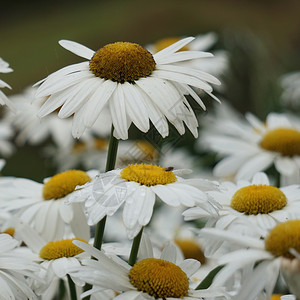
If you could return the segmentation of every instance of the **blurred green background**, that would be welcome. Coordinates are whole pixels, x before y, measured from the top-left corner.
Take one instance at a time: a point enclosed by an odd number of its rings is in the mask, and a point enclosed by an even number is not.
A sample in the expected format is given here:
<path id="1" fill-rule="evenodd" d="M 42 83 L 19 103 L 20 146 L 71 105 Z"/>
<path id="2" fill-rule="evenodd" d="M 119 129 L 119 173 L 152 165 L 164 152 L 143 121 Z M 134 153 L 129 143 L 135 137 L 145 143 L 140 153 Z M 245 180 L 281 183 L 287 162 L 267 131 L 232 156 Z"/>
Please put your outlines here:
<path id="1" fill-rule="evenodd" d="M 0 56 L 9 63 L 15 72 L 7 74 L 1 74 L 1 78 L 12 86 L 12 91 L 5 90 L 7 95 L 17 93 L 56 70 L 71 63 L 82 61 L 82 59 L 60 47 L 58 43 L 60 39 L 74 40 L 95 50 L 110 42 L 121 41 L 130 41 L 146 45 L 164 37 L 177 36 L 193 36 L 213 31 L 220 36 L 215 48 L 228 50 L 230 57 L 230 69 L 221 80 L 227 86 L 223 96 L 242 112 L 252 111 L 262 118 L 271 110 L 279 109 L 278 100 L 280 93 L 278 78 L 284 73 L 300 69 L 300 20 L 299 15 L 300 1 L 272 1 L 212 0 L 208 1 L 198 0 L 159 0 L 145 1 L 141 0 L 81 1 L 45 1 L 47 2 L 34 1 L 17 1 L 1 4 L 0 33 Z M 39 179 L 51 175 L 53 169 L 45 159 L 39 155 L 39 148 L 23 146 L 7 162 L 3 174 Z M 205 103 L 212 102 L 209 98 Z"/>

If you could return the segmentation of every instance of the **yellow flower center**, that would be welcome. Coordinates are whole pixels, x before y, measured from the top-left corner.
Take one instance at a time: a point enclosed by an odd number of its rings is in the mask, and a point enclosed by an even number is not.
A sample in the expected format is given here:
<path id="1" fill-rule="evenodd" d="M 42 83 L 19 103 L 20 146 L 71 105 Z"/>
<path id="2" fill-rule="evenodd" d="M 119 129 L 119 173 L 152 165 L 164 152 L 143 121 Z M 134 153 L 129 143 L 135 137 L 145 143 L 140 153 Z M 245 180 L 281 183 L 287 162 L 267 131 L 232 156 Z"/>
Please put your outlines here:
<path id="1" fill-rule="evenodd" d="M 288 258 L 293 258 L 293 255 L 289 253 L 289 249 L 293 248 L 298 252 L 300 252 L 300 220 L 291 220 L 284 222 L 277 225 L 271 230 L 265 241 L 265 249 L 270 252 L 276 257 L 281 256 Z"/>
<path id="2" fill-rule="evenodd" d="M 282 295 L 283 297 L 283 294 L 274 294 L 271 296 L 271 300 L 280 300 L 281 298 Z"/>
<path id="3" fill-rule="evenodd" d="M 77 141 L 73 146 L 72 151 L 74 153 L 79 153 L 85 151 L 87 148 L 85 143 L 81 141 Z"/>
<path id="4" fill-rule="evenodd" d="M 175 242 L 179 247 L 182 251 L 185 258 L 185 259 L 189 259 L 190 258 L 198 260 L 202 264 L 206 263 L 206 259 L 202 250 L 200 247 L 194 240 L 190 239 L 175 239 Z"/>
<path id="5" fill-rule="evenodd" d="M 141 140 L 136 142 L 136 146 L 142 151 L 145 156 L 143 159 L 146 160 L 153 160 L 157 158 L 158 157 L 158 153 L 155 147 L 150 143 L 146 141 Z"/>
<path id="6" fill-rule="evenodd" d="M 169 184 L 175 182 L 177 179 L 173 172 L 165 169 L 159 166 L 154 165 L 140 164 L 135 164 L 133 165 L 129 165 L 122 170 L 120 174 L 122 178 L 128 181 L 134 181 L 143 185 L 149 186 Z"/>
<path id="7" fill-rule="evenodd" d="M 2 232 L 8 234 L 13 237 L 14 237 L 15 231 L 15 229 L 11 227 L 8 228 L 4 231 Z"/>
<path id="8" fill-rule="evenodd" d="M 79 240 L 83 242 L 88 243 L 84 240 L 79 238 L 74 238 L 72 239 L 68 239 L 56 241 L 52 241 L 46 244 L 40 251 L 40 257 L 46 260 L 50 260 L 57 259 L 63 257 L 72 257 L 85 251 L 83 250 L 72 243 L 73 240 Z"/>
<path id="9" fill-rule="evenodd" d="M 248 215 L 253 214 L 265 214 L 269 213 L 273 211 L 282 209 L 287 203 L 287 199 L 285 195 L 279 188 L 267 185 L 251 185 L 242 188 L 235 192 L 231 200 L 231 207 L 236 210 L 240 212 L 244 213 Z"/>
<path id="10" fill-rule="evenodd" d="M 261 139 L 260 146 L 264 149 L 270 151 L 278 152 L 285 156 L 289 156 L 300 155 L 300 133 L 298 130 L 287 128 L 277 128 L 266 133 L 262 140 Z"/>
<path id="11" fill-rule="evenodd" d="M 171 37 L 169 38 L 165 38 L 160 40 L 156 42 L 154 46 L 155 52 L 158 52 L 171 45 L 179 41 L 181 39 L 176 37 L 175 37 Z M 177 51 L 185 51 L 190 50 L 188 46 L 184 46 L 179 50 Z"/>
<path id="12" fill-rule="evenodd" d="M 118 42 L 109 44 L 100 49 L 95 53 L 90 62 L 90 71 L 94 73 L 98 77 L 114 81 L 121 83 L 128 82 L 132 83 L 136 80 L 150 75 L 154 70 L 156 65 L 151 53 L 139 45 L 134 43 L 124 42 Z"/>
<path id="13" fill-rule="evenodd" d="M 181 268 L 170 262 L 159 259 L 152 258 L 148 258 L 140 261 L 135 264 L 131 269 L 129 273 L 129 277 L 131 284 L 135 287 L 140 291 L 147 293 L 155 298 L 160 298 L 165 299 L 169 297 L 172 298 L 182 298 L 187 296 L 189 287 L 189 281 L 187 275 L 183 272 Z"/>
<path id="14" fill-rule="evenodd" d="M 108 141 L 106 139 L 100 138 L 95 138 L 94 141 L 94 148 L 100 150 L 106 150 L 106 149 L 108 145 Z"/>
<path id="15" fill-rule="evenodd" d="M 96 138 L 93 140 L 92 147 L 94 149 L 103 151 L 104 150 L 106 151 L 108 145 L 108 141 L 105 139 L 100 138 Z M 74 145 L 72 150 L 74 154 L 79 153 L 81 153 L 87 150 L 88 150 L 88 146 L 85 142 L 79 141 L 77 141 Z"/>
<path id="16" fill-rule="evenodd" d="M 43 196 L 44 200 L 57 199 L 61 198 L 69 194 L 75 190 L 76 186 L 83 185 L 92 179 L 89 176 L 86 172 L 78 170 L 69 170 L 58 174 L 54 176 L 48 181 L 44 184 L 43 191 Z"/>

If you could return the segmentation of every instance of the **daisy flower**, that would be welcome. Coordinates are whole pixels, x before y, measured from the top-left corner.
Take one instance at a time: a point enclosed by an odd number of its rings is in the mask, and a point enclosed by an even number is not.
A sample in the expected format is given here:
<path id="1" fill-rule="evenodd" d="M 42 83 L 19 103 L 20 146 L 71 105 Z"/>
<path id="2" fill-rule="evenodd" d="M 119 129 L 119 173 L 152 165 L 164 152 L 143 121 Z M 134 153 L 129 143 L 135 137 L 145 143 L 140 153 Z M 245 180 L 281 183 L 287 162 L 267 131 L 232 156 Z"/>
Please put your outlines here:
<path id="1" fill-rule="evenodd" d="M 216 285 L 218 286 L 223 284 L 239 270 L 246 268 L 253 268 L 252 272 L 245 272 L 240 290 L 233 300 L 249 300 L 254 299 L 261 292 L 265 289 L 268 300 L 271 295 L 278 277 L 281 266 L 283 266 L 287 258 L 290 263 L 299 266 L 300 238 L 300 220 L 290 220 L 279 224 L 270 231 L 265 239 L 261 239 L 250 237 L 249 235 L 236 233 L 229 230 L 226 231 L 214 228 L 205 228 L 200 231 L 200 235 L 205 238 L 217 241 L 220 240 L 229 242 L 238 246 L 240 249 L 224 255 L 217 260 L 220 265 L 225 265 L 215 278 L 212 286 Z M 298 257 L 296 257 L 291 253 L 295 253 Z"/>
<path id="2" fill-rule="evenodd" d="M 34 280 L 32 283 L 32 287 L 36 294 L 41 297 L 42 300 L 52 300 L 58 292 L 61 279 L 68 292 L 69 289 L 67 276 L 69 268 L 80 266 L 81 259 L 89 257 L 79 248 L 72 243 L 73 240 L 80 240 L 87 243 L 85 240 L 78 238 L 71 238 L 54 241 L 48 241 L 40 236 L 36 231 L 25 223 L 21 222 L 17 222 L 16 231 L 25 243 L 27 248 L 23 250 L 30 251 L 35 261 L 39 262 L 41 268 L 37 274 L 39 278 L 44 279 L 41 281 Z M 73 278 L 70 274 L 71 279 L 76 285 L 78 293 L 82 292 L 82 286 L 85 284 L 77 278 Z"/>
<path id="3" fill-rule="evenodd" d="M 3 105 L 7 105 L 10 109 L 15 110 L 13 103 L 9 100 L 5 94 L 0 90 L 0 104 Z M 8 73 L 14 71 L 8 66 L 10 65 L 6 62 L 0 57 L 0 73 Z M 0 79 L 0 88 L 4 88 L 6 87 L 11 89 L 11 88 L 7 83 Z"/>
<path id="4" fill-rule="evenodd" d="M 197 51 L 175 52 L 195 39 L 191 37 L 179 41 L 153 55 L 138 44 L 125 42 L 118 42 L 106 45 L 96 52 L 82 45 L 71 41 L 61 40 L 60 45 L 70 51 L 88 60 L 88 61 L 68 66 L 50 75 L 41 81 L 36 96 L 41 97 L 50 96 L 39 112 L 39 117 L 43 117 L 59 108 L 58 118 L 66 118 L 74 114 L 72 133 L 74 137 L 80 137 L 86 128 L 92 127 L 104 107 L 108 107 L 111 115 L 113 125 L 115 129 L 114 136 L 120 139 L 127 139 L 129 127 L 133 122 L 140 131 L 146 132 L 150 129 L 150 120 L 162 137 L 166 137 L 169 132 L 167 120 L 174 125 L 180 134 L 184 134 L 185 130 L 184 123 L 196 138 L 198 124 L 191 106 L 183 95 L 191 95 L 201 107 L 205 109 L 203 102 L 190 86 L 198 88 L 215 98 L 212 94 L 212 88 L 209 83 L 219 84 L 220 82 L 213 76 L 204 72 L 187 67 L 178 66 L 174 63 L 189 60 L 196 60 L 213 55 L 209 53 Z"/>
<path id="5" fill-rule="evenodd" d="M 134 238 L 138 234 L 142 227 L 148 224 L 152 216 L 156 196 L 166 204 L 175 207 L 181 205 L 189 207 L 199 204 L 209 210 L 213 208 L 208 199 L 208 196 L 200 189 L 211 188 L 216 188 L 216 183 L 208 180 L 198 179 L 184 179 L 176 175 L 181 172 L 172 171 L 172 169 L 164 168 L 155 165 L 139 164 L 134 164 L 122 169 L 113 170 L 99 175 L 96 179 L 82 187 L 73 196 L 68 199 L 68 203 L 85 201 L 85 205 L 88 216 L 88 224 L 92 226 L 106 216 L 112 216 L 124 203 L 123 216 L 123 221 L 130 239 Z"/>
<path id="6" fill-rule="evenodd" d="M 1 299 L 38 299 L 34 293 L 27 282 L 26 278 L 30 278 L 35 277 L 34 273 L 38 272 L 40 269 L 39 265 L 37 264 L 27 256 L 18 251 L 19 242 L 7 234 L 0 234 L 0 258 L 1 262 L 0 267 L 0 281 Z"/>
<path id="7" fill-rule="evenodd" d="M 250 179 L 255 173 L 265 170 L 274 164 L 277 171 L 283 176 L 292 177 L 294 174 L 299 173 L 300 163 L 300 120 L 291 119 L 287 114 L 269 113 L 264 123 L 251 114 L 245 115 L 250 126 L 244 126 L 226 135 L 222 132 L 218 134 L 203 135 L 203 143 L 207 143 L 209 148 L 224 157 L 214 168 L 214 174 L 219 177 L 230 176 L 235 176 L 236 179 Z"/>
<path id="8" fill-rule="evenodd" d="M 198 261 L 191 259 L 185 260 L 177 265 L 176 256 L 176 249 L 170 245 L 165 248 L 159 259 L 151 257 L 146 258 L 139 261 L 132 267 L 120 259 L 116 257 L 109 258 L 101 251 L 91 246 L 78 241 L 72 242 L 84 250 L 96 259 L 87 259 L 82 261 L 82 266 L 73 270 L 72 275 L 77 276 L 82 280 L 94 286 L 93 289 L 80 296 L 82 297 L 100 290 L 109 289 L 113 289 L 121 294 L 114 299 L 174 299 L 204 299 L 201 297 L 216 297 L 226 295 L 222 288 L 202 290 L 197 291 L 191 288 L 189 279 L 193 273 L 195 273 L 200 266 Z"/>
<path id="9" fill-rule="evenodd" d="M 85 172 L 77 170 L 69 170 L 62 173 L 57 174 L 49 179 L 45 180 L 44 184 L 39 183 L 28 179 L 18 178 L 12 178 L 9 180 L 4 180 L 1 184 L 2 178 L 0 180 L 1 199 L 0 204 L 1 209 L 10 212 L 32 227 L 47 240 L 51 240 L 60 239 L 71 229 L 74 235 L 85 239 L 89 239 L 89 228 L 86 222 L 86 217 L 80 204 L 76 203 L 69 206 L 64 205 L 64 201 L 71 196 L 77 185 L 82 185 L 96 177 L 97 171 L 91 171 Z"/>
<path id="10" fill-rule="evenodd" d="M 236 184 L 231 182 L 225 182 L 221 183 L 218 190 L 212 191 L 207 191 L 207 194 L 215 200 L 220 206 L 218 209 L 218 214 L 212 215 L 211 218 L 215 218 L 216 222 L 212 225 L 221 229 L 226 229 L 230 228 L 241 232 L 245 230 L 253 233 L 256 228 L 256 234 L 264 236 L 267 232 L 277 224 L 292 219 L 300 219 L 300 185 L 294 185 L 278 188 L 271 185 L 267 176 L 265 173 L 258 173 L 253 177 L 252 181 L 240 180 Z M 186 220 L 197 219 L 203 217 L 203 209 L 195 207 L 187 210 L 183 214 Z M 206 213 L 204 210 L 204 215 L 206 218 Z"/>
<path id="11" fill-rule="evenodd" d="M 209 58 L 205 58 L 200 60 L 194 61 L 184 61 L 176 63 L 178 65 L 187 66 L 207 72 L 214 75 L 219 75 L 223 73 L 227 69 L 228 63 L 228 58 L 226 52 L 221 50 L 213 51 L 214 59 Z M 193 41 L 187 45 L 186 45 L 177 51 L 208 51 L 216 43 L 218 38 L 216 33 L 210 31 L 209 33 L 197 35 Z M 145 47 L 152 53 L 156 53 L 160 51 L 174 43 L 180 40 L 180 38 L 172 37 L 160 39 L 155 43 Z"/>

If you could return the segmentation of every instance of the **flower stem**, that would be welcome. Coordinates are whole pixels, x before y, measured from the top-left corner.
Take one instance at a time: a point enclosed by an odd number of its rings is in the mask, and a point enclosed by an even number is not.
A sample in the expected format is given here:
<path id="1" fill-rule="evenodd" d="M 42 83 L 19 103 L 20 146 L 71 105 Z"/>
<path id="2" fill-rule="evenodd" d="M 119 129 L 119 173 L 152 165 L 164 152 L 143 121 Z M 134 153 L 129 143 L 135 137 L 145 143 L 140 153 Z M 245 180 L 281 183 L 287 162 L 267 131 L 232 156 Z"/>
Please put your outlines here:
<path id="1" fill-rule="evenodd" d="M 113 136 L 114 127 L 112 125 L 111 131 L 109 143 L 108 154 L 107 156 L 106 167 L 105 171 L 107 172 L 112 170 L 114 169 L 117 155 L 118 145 L 118 141 L 120 141 Z"/>
<path id="2" fill-rule="evenodd" d="M 114 169 L 117 155 L 118 145 L 118 139 L 116 139 L 113 135 L 114 127 L 112 126 L 107 157 L 106 166 L 106 172 L 110 171 Z M 105 229 L 106 217 L 105 217 L 101 220 L 100 220 L 96 226 L 94 243 L 94 247 L 100 250 L 102 245 L 104 230 Z"/>
<path id="3" fill-rule="evenodd" d="M 67 274 L 68 283 L 70 292 L 70 299 L 73 300 L 77 300 L 77 295 L 75 285 L 71 278 L 69 274 Z"/>
<path id="4" fill-rule="evenodd" d="M 279 173 L 276 169 L 276 184 L 275 182 L 276 186 L 276 187 L 280 188 L 281 182 L 281 176 L 280 171 Z"/>
<path id="5" fill-rule="evenodd" d="M 136 237 L 135 237 L 133 241 L 132 246 L 128 263 L 131 267 L 132 266 L 135 264 L 137 257 L 140 243 L 142 235 L 143 230 L 143 226 L 140 231 Z"/>
<path id="6" fill-rule="evenodd" d="M 196 290 L 206 289 L 210 287 L 214 278 L 217 274 L 223 267 L 224 266 L 219 266 L 210 271 L 210 272 L 201 282 L 196 288 Z"/>

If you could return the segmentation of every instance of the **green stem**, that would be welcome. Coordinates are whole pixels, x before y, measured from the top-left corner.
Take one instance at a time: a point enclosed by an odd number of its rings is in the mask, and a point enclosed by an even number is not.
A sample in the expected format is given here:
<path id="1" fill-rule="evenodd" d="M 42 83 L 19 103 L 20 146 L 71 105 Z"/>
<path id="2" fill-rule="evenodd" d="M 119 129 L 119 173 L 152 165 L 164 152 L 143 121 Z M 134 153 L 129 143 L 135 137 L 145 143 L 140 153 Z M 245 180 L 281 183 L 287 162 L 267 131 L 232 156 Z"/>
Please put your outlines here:
<path id="1" fill-rule="evenodd" d="M 132 266 L 135 264 L 137 257 L 140 243 L 142 235 L 143 230 L 143 226 L 142 228 L 138 234 L 134 239 L 132 245 L 132 246 L 128 263 L 131 267 Z"/>
<path id="2" fill-rule="evenodd" d="M 224 266 L 219 266 L 210 271 L 210 272 L 202 281 L 196 288 L 196 290 L 206 289 L 210 287 L 214 278 L 217 274 L 223 267 Z"/>
<path id="3" fill-rule="evenodd" d="M 69 274 L 67 274 L 68 283 L 70 292 L 70 299 L 73 300 L 77 300 L 77 295 L 75 285 L 71 278 Z"/>
<path id="4" fill-rule="evenodd" d="M 110 171 L 114 169 L 117 155 L 118 145 L 118 139 L 116 139 L 113 135 L 114 127 L 112 126 L 107 157 L 106 166 L 106 172 Z M 94 247 L 100 250 L 102 245 L 103 240 L 104 228 L 105 230 L 106 217 L 105 217 L 97 223 L 95 232 Z"/>
<path id="5" fill-rule="evenodd" d="M 103 239 L 104 232 L 106 221 L 106 216 L 98 222 L 95 230 L 94 245 L 94 247 L 100 250 L 101 250 Z"/>
<path id="6" fill-rule="evenodd" d="M 276 169 L 276 187 L 280 188 L 281 180 L 281 175 Z"/>
<path id="7" fill-rule="evenodd" d="M 110 171 L 114 169 L 117 155 L 118 145 L 118 141 L 120 141 L 113 136 L 114 127 L 112 126 L 111 130 L 111 134 L 110 136 L 108 152 L 106 164 L 106 168 L 105 170 L 106 172 Z"/>
<path id="8" fill-rule="evenodd" d="M 65 295 L 65 293 L 66 291 L 64 282 L 61 278 L 59 281 L 59 288 L 58 299 L 63 299 Z"/>

